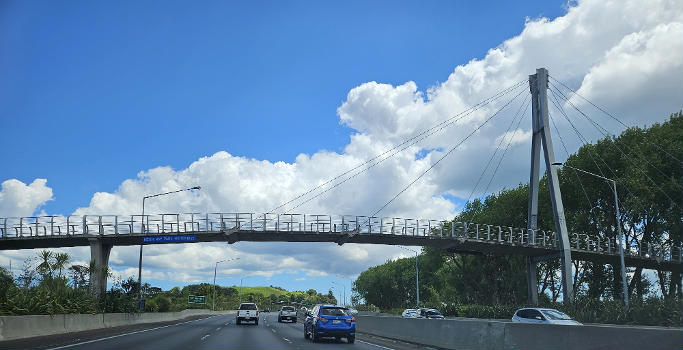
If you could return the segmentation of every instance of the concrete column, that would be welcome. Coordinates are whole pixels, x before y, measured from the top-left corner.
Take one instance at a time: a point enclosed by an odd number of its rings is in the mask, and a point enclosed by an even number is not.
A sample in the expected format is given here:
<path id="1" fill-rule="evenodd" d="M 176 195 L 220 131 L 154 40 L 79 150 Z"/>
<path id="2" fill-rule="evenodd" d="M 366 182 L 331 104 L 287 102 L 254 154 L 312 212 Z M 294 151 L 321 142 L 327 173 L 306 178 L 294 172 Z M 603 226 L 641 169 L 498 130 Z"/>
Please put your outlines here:
<path id="1" fill-rule="evenodd" d="M 108 263 L 110 253 L 112 246 L 111 244 L 103 244 L 101 239 L 97 238 L 89 239 L 91 251 L 90 276 L 90 284 L 89 288 L 90 294 L 99 299 L 105 294 L 107 285 Z"/>

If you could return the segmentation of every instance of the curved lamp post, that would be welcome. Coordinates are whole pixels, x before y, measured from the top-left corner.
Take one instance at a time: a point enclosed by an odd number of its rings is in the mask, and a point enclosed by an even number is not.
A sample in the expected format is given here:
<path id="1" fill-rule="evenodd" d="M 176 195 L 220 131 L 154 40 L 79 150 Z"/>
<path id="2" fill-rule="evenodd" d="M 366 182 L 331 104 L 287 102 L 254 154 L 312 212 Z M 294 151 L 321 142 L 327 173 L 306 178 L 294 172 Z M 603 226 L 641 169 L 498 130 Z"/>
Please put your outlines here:
<path id="1" fill-rule="evenodd" d="M 175 193 L 192 190 L 200 190 L 201 188 L 199 185 L 194 187 L 168 192 L 151 195 L 145 196 L 144 195 L 142 205 L 141 228 L 141 234 L 145 235 L 145 226 L 144 222 L 145 214 L 145 201 L 146 199 Z M 141 278 L 141 274 L 143 251 L 143 245 L 141 242 L 139 253 L 138 279 L 138 297 L 137 295 L 139 309 L 142 309 L 141 294 L 142 289 Z"/>

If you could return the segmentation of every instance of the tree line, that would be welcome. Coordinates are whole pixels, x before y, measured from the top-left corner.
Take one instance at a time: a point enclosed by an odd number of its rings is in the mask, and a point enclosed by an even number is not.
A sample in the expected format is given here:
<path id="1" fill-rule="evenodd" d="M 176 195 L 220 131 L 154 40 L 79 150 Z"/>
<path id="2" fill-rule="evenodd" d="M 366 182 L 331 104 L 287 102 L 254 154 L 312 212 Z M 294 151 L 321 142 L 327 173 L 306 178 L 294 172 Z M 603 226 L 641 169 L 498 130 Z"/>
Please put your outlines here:
<path id="1" fill-rule="evenodd" d="M 192 284 L 167 290 L 146 283 L 142 283 L 141 294 L 144 303 L 144 310 L 139 310 L 137 296 L 140 289 L 137 280 L 132 277 L 125 279 L 115 279 L 103 297 L 99 299 L 93 297 L 89 290 L 90 269 L 96 267 L 87 265 L 70 264 L 71 257 L 66 253 L 58 253 L 48 250 L 41 250 L 36 256 L 25 261 L 18 276 L 14 276 L 6 269 L 0 266 L 0 315 L 60 314 L 77 313 L 103 313 L 165 312 L 199 308 L 211 308 L 214 304 L 214 285 L 208 283 Z M 235 310 L 241 301 L 258 303 L 261 309 L 269 308 L 274 309 L 283 303 L 291 303 L 307 305 L 337 302 L 331 290 L 324 294 L 313 289 L 290 292 L 278 287 L 228 287 L 216 285 L 215 290 L 215 310 Z M 205 296 L 206 304 L 189 303 L 189 295 Z"/>
<path id="2" fill-rule="evenodd" d="M 613 188 L 605 181 L 577 172 L 569 167 L 581 169 L 616 180 L 619 198 L 621 227 L 628 247 L 681 247 L 682 197 L 683 114 L 674 113 L 667 121 L 646 128 L 632 127 L 617 136 L 603 138 L 592 144 L 585 144 L 575 153 L 570 155 L 558 174 L 569 232 L 586 233 L 603 241 L 615 238 L 618 233 Z M 495 314 L 492 308 L 503 306 L 523 306 L 527 303 L 526 262 L 524 257 L 487 254 L 477 255 L 452 254 L 439 249 L 424 248 L 419 258 L 420 300 L 426 305 L 434 305 L 451 310 L 453 314 L 469 314 L 463 311 L 464 304 L 487 315 Z M 587 261 L 573 260 L 575 299 L 570 311 L 584 316 L 589 320 L 599 320 L 587 311 L 609 308 L 615 316 L 610 318 L 613 324 L 634 322 L 636 312 L 649 315 L 660 311 L 668 316 L 652 316 L 657 324 L 668 324 L 667 318 L 681 324 L 681 274 L 658 270 L 647 272 L 641 268 L 627 267 L 631 310 L 622 310 L 619 303 L 622 293 L 619 264 L 609 265 Z M 353 285 L 354 297 L 385 310 L 415 306 L 415 259 L 392 260 L 364 271 Z M 529 192 L 528 182 L 467 203 L 454 220 L 526 228 Z M 561 295 L 560 264 L 559 259 L 538 263 L 539 304 L 568 308 L 559 303 Z M 542 230 L 555 231 L 546 175 L 540 180 L 538 228 Z M 657 310 L 644 310 L 642 305 L 657 306 Z M 677 310 L 677 316 L 666 313 L 665 308 Z"/>

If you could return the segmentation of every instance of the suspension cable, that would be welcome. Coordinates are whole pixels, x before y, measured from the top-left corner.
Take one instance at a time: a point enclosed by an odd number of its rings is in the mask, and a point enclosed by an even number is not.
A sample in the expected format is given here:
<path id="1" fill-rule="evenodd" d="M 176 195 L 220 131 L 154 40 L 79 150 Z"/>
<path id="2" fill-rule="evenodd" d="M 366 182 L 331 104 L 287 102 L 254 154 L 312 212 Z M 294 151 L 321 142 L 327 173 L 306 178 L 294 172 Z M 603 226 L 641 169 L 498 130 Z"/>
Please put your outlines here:
<path id="1" fill-rule="evenodd" d="M 520 105 L 518 110 L 512 119 L 507 129 L 503 135 L 504 135 L 499 142 L 495 150 L 489 159 L 486 165 L 482 171 L 480 175 L 468 197 L 466 203 L 469 202 L 484 176 L 501 147 L 503 143 L 506 139 L 510 130 L 515 123 L 518 117 L 520 117 L 520 113 L 522 109 L 530 98 L 531 97 L 527 96 Z"/>
<path id="2" fill-rule="evenodd" d="M 497 111 L 476 128 L 468 135 L 457 144 L 453 147 L 445 154 L 427 169 L 423 172 L 404 188 L 397 194 L 387 202 L 371 215 L 371 217 L 374 217 L 385 208 L 415 183 L 423 177 L 427 173 L 447 157 L 457 148 L 466 141 L 480 129 L 501 112 L 505 108 L 511 103 L 519 97 L 519 96 L 526 91 L 524 89 L 515 96 Z"/>
<path id="3" fill-rule="evenodd" d="M 552 80 L 558 83 L 571 92 L 575 95 L 579 97 L 593 106 L 626 128 L 632 128 L 630 126 L 621 121 L 621 120 L 586 98 L 574 90 L 569 87 L 561 81 L 554 78 L 553 76 L 549 75 Z M 679 162 L 683 163 L 683 160 L 682 160 L 671 154 L 665 149 L 661 147 L 655 143 L 647 140 L 644 140 L 648 143 L 653 145 L 671 158 Z"/>
<path id="4" fill-rule="evenodd" d="M 613 142 L 615 147 L 629 163 L 645 176 L 652 184 L 656 188 L 670 201 L 678 206 L 678 203 L 674 202 L 666 192 L 661 189 L 657 184 L 651 177 L 647 175 L 647 173 L 634 163 L 632 159 L 616 145 L 616 142 Z M 583 112 L 579 109 L 563 94 L 559 91 L 558 91 L 563 98 L 575 109 L 582 115 L 589 119 Z M 607 137 L 608 135 L 602 135 Z M 597 130 L 601 132 L 600 129 Z"/>
<path id="5" fill-rule="evenodd" d="M 572 173 L 573 173 L 579 183 L 581 189 L 585 199 L 589 207 L 589 212 L 593 219 L 597 226 L 599 224 L 599 220 L 594 212 L 595 207 L 590 203 L 592 203 L 582 182 L 581 177 L 578 173 L 574 168 L 570 168 Z M 553 126 L 565 152 L 567 156 L 568 160 L 570 156 L 568 149 L 556 124 L 554 119 L 549 112 L 549 118 Z M 551 99 L 552 103 L 558 111 L 561 111 L 555 99 Z"/>
<path id="6" fill-rule="evenodd" d="M 283 207 L 324 186 L 336 180 L 341 178 L 355 170 L 367 165 L 366 167 L 319 193 L 305 200 L 285 212 L 291 212 L 301 206 L 322 195 L 378 165 L 399 153 L 454 124 L 473 113 L 480 108 L 518 89 L 523 81 L 514 85 L 454 116 L 408 139 L 400 144 L 365 162 L 322 184 L 287 202 L 271 211 L 272 212 Z M 394 152 L 374 163 L 371 163 L 389 152 Z"/>
<path id="7" fill-rule="evenodd" d="M 490 186 L 493 181 L 502 162 L 518 130 L 525 115 L 531 102 L 531 99 L 529 99 L 524 109 L 524 112 L 519 119 L 514 131 L 508 142 L 504 151 L 501 156 L 485 189 L 483 193 L 487 193 Z"/>

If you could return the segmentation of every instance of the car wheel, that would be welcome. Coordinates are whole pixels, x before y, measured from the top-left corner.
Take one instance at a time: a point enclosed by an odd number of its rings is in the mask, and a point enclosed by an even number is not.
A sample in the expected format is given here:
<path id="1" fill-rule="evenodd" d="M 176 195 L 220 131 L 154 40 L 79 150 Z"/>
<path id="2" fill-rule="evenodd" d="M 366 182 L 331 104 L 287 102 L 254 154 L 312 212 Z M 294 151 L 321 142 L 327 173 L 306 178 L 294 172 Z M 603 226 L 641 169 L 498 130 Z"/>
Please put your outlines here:
<path id="1" fill-rule="evenodd" d="M 338 343 L 339 342 L 341 341 L 341 337 L 337 336 L 336 335 L 335 339 Z"/>
<path id="2" fill-rule="evenodd" d="M 292 321 L 292 323 L 296 323 L 297 322 L 297 318 L 293 318 Z"/>
<path id="3" fill-rule="evenodd" d="M 239 319 L 236 320 L 236 325 L 241 325 L 241 320 Z"/>
<path id="4" fill-rule="evenodd" d="M 353 344 L 355 341 L 355 336 L 349 336 L 347 337 L 347 341 L 349 344 Z"/>
<path id="5" fill-rule="evenodd" d="M 257 326 L 259 324 L 259 320 L 257 320 L 259 319 L 255 320 L 255 325 Z"/>
<path id="6" fill-rule="evenodd" d="M 277 320 L 279 324 L 280 322 L 281 324 L 282 320 L 279 316 Z"/>
<path id="7" fill-rule="evenodd" d="M 312 342 L 316 343 L 319 342 L 320 338 L 319 337 L 316 333 L 314 328 L 311 329 L 311 334 Z"/>

